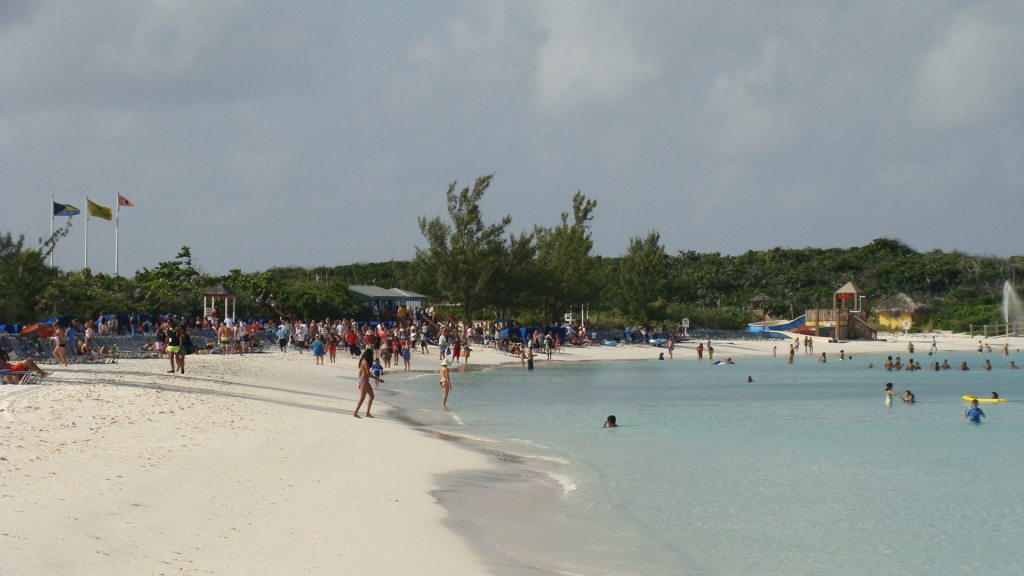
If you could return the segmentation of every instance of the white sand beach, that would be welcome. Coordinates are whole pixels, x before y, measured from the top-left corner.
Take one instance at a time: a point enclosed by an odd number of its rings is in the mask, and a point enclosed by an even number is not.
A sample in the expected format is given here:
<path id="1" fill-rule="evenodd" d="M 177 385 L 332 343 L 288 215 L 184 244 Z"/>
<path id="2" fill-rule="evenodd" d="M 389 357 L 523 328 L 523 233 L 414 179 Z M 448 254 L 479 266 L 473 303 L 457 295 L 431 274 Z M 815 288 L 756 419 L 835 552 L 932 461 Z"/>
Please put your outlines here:
<path id="1" fill-rule="evenodd" d="M 357 395 L 354 360 L 340 353 L 337 365 L 316 366 L 309 354 L 267 352 L 243 357 L 189 356 L 185 375 L 167 375 L 164 360 L 123 360 L 114 365 L 58 367 L 43 386 L 0 386 L 0 498 L 0 554 L 3 572 L 13 574 L 478 574 L 490 571 L 467 540 L 444 525 L 447 513 L 432 496 L 439 474 L 492 468 L 494 464 L 484 455 L 432 437 L 388 415 L 386 382 L 374 402 L 375 420 L 351 417 Z M 555 353 L 554 361 L 653 360 L 662 349 L 595 346 Z M 888 335 L 890 341 L 830 343 L 818 338 L 814 353 L 906 354 L 907 337 Z M 714 342 L 716 358 L 770 356 L 774 345 L 783 358 L 786 342 Z M 491 350 L 476 349 L 470 359 L 473 365 L 518 364 L 518 360 Z M 974 350 L 978 339 L 947 335 L 937 337 L 939 351 Z M 413 369 L 432 372 L 437 366 L 436 354 L 413 354 Z M 694 361 L 693 342 L 676 346 L 676 361 Z M 911 336 L 920 354 L 931 346 L 930 334 Z M 1005 338 L 987 340 L 996 352 L 985 356 L 995 363 Z M 1011 338 L 1011 349 L 1021 348 L 1024 338 Z M 424 386 L 437 386 L 433 377 L 423 377 Z"/>

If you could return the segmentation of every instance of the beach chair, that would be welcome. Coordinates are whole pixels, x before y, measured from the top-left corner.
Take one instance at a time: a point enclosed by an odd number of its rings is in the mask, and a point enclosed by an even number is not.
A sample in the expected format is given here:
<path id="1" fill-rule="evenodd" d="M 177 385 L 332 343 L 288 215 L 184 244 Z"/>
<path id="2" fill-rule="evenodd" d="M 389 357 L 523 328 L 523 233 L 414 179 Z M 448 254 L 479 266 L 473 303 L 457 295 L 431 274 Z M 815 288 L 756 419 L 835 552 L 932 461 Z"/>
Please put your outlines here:
<path id="1" fill-rule="evenodd" d="M 0 384 L 25 385 L 42 384 L 42 377 L 38 372 L 30 371 L 14 371 L 7 369 L 0 369 Z"/>
<path id="2" fill-rule="evenodd" d="M 58 362 L 51 354 L 47 354 L 38 348 L 38 342 L 30 342 L 23 337 L 17 336 L 17 337 L 8 339 L 12 346 L 15 355 L 19 358 L 33 359 L 37 364 L 54 364 Z"/>

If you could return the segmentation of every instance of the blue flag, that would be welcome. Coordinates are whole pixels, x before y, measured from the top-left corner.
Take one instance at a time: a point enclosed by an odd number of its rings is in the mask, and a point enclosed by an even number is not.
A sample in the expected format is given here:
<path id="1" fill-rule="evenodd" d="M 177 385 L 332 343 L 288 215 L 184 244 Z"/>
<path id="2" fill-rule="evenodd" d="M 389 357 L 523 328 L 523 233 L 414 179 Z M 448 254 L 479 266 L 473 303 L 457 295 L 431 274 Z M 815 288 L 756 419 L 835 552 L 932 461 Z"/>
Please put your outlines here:
<path id="1" fill-rule="evenodd" d="M 74 207 L 69 204 L 61 204 L 54 202 L 53 205 L 53 216 L 72 216 L 80 214 L 80 210 L 78 208 Z"/>

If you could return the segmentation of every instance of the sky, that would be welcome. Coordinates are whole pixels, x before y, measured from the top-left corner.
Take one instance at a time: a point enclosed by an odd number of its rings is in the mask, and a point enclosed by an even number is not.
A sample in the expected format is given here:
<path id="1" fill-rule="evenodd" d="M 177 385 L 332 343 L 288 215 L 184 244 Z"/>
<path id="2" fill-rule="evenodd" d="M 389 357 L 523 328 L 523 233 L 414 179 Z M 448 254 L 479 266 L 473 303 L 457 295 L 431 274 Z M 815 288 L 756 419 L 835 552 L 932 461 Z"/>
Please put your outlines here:
<path id="1" fill-rule="evenodd" d="M 737 254 L 754 248 L 858 246 L 888 235 L 921 250 L 940 249 L 1006 256 L 1024 252 L 1024 4 L 928 1 L 836 2 L 603 2 L 599 1 L 317 2 L 102 0 L 87 2 L 3 0 L 0 4 L 0 231 L 35 239 L 49 234 L 50 196 L 83 209 L 86 197 L 113 208 L 118 191 L 136 204 L 120 211 L 120 271 L 123 275 L 171 258 L 186 244 L 207 273 L 297 265 L 315 266 L 410 258 L 423 243 L 416 217 L 444 214 L 448 184 L 470 185 L 479 174 L 496 174 L 482 206 L 488 221 L 512 215 L 511 232 L 556 224 L 577 190 L 598 201 L 592 233 L 598 255 L 623 255 L 630 237 L 658 230 L 667 249 Z M 94 218 L 89 224 L 89 264 L 95 273 L 114 270 L 114 225 Z M 79 215 L 57 249 L 57 264 L 67 270 L 83 267 L 84 219 Z"/>

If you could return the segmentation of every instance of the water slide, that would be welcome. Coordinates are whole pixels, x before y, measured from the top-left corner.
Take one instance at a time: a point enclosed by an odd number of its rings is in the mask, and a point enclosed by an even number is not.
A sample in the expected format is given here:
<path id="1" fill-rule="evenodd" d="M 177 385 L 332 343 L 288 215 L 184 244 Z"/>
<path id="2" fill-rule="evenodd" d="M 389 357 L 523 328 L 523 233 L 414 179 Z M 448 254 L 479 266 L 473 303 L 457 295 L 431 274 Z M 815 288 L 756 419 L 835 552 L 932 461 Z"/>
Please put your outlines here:
<path id="1" fill-rule="evenodd" d="M 768 331 L 773 332 L 794 331 L 805 325 L 807 316 L 803 315 L 793 320 L 777 320 L 752 323 L 748 324 L 748 331 L 753 332 Z"/>

